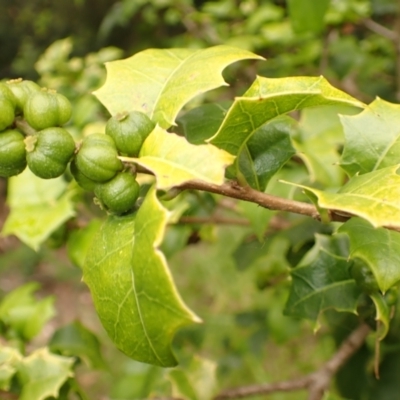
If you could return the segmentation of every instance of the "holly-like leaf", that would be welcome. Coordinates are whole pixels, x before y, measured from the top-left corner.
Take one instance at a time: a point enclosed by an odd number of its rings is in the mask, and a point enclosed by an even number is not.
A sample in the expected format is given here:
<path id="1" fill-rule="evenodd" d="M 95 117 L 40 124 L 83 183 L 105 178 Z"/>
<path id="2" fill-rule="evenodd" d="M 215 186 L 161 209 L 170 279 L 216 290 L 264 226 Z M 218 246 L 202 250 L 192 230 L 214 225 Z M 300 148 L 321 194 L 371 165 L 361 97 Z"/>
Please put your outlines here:
<path id="1" fill-rule="evenodd" d="M 371 224 L 364 220 L 359 218 L 352 218 L 339 228 L 339 232 L 347 234 L 350 240 L 350 259 L 358 258 L 364 261 L 369 267 L 373 273 L 380 289 L 384 293 L 391 287 L 400 281 L 400 233 L 383 228 L 374 228 Z"/>
<path id="2" fill-rule="evenodd" d="M 153 172 L 156 176 L 158 189 L 168 189 L 174 186 L 178 186 L 189 180 L 199 180 L 210 183 L 217 184 L 222 184 L 224 180 L 225 168 L 233 162 L 234 158 L 228 153 L 213 146 L 208 144 L 200 145 L 193 145 L 189 143 L 183 138 L 168 132 L 157 126 L 146 140 L 143 145 L 140 152 L 139 158 L 133 159 L 136 163 Z"/>
<path id="3" fill-rule="evenodd" d="M 378 98 L 358 115 L 352 116 L 342 116 L 341 119 L 344 129 L 346 140 L 340 165 L 350 176 L 367 173 L 375 170 L 391 166 L 399 163 L 400 145 L 400 105 L 390 103 Z"/>
<path id="4" fill-rule="evenodd" d="M 209 400 L 213 398 L 218 389 L 216 375 L 216 365 L 214 362 L 196 357 L 190 363 L 187 367 L 183 368 L 178 367 L 169 371 L 168 376 L 172 384 L 172 394 L 174 398 L 179 398 L 191 400 Z"/>
<path id="5" fill-rule="evenodd" d="M 10 213 L 3 227 L 2 234 L 7 235 L 13 234 L 26 244 L 36 250 L 38 250 L 41 244 L 63 223 L 75 215 L 72 200 L 73 191 L 67 191 L 67 185 L 63 178 L 59 178 L 46 180 L 38 178 L 27 168 L 23 173 L 15 177 L 9 178 L 7 202 L 10 207 Z"/>
<path id="6" fill-rule="evenodd" d="M 204 144 L 206 140 L 215 134 L 222 122 L 232 102 L 224 102 L 220 103 L 204 104 L 188 111 L 177 119 L 178 129 L 179 132 L 183 133 L 188 141 L 193 144 Z"/>
<path id="7" fill-rule="evenodd" d="M 288 116 L 283 116 L 272 121 L 260 127 L 248 141 L 238 156 L 236 163 L 236 167 L 238 171 L 236 175 L 240 174 L 251 187 L 260 191 L 264 191 L 270 179 L 295 153 L 291 140 L 291 134 L 296 121 Z"/>
<path id="8" fill-rule="evenodd" d="M 302 111 L 298 127 L 298 133 L 295 137 L 294 146 L 296 148 L 298 157 L 302 159 L 310 173 L 311 180 L 319 183 L 327 187 L 339 187 L 343 185 L 345 174 L 338 164 L 340 158 L 339 149 L 343 146 L 344 138 L 343 128 L 339 118 L 339 114 L 354 114 L 360 111 L 358 108 L 346 106 L 327 106 L 325 107 L 309 108 Z"/>
<path id="9" fill-rule="evenodd" d="M 342 312 L 351 312 L 356 313 L 357 302 L 360 292 L 355 282 L 349 275 L 348 270 L 349 264 L 347 260 L 348 251 L 346 242 L 343 237 L 337 236 L 332 237 L 321 235 L 316 235 L 316 242 L 314 246 L 291 272 L 293 280 L 289 298 L 285 308 L 285 314 L 292 316 L 310 319 L 314 321 L 316 329 L 319 327 L 319 317 L 326 310 L 332 308 Z"/>
<path id="10" fill-rule="evenodd" d="M 225 150 L 234 155 L 239 153 L 246 142 L 256 131 L 261 126 L 280 115 L 286 114 L 292 111 L 316 106 L 342 104 L 363 108 L 364 104 L 332 86 L 322 77 L 306 77 L 270 78 L 258 77 L 246 93 L 241 97 L 236 98 L 218 131 L 209 141 L 216 146 Z"/>
<path id="11" fill-rule="evenodd" d="M 13 377 L 17 371 L 17 366 L 22 357 L 22 356 L 18 350 L 14 348 L 2 345 L 0 348 L 0 390 L 9 390 Z"/>
<path id="12" fill-rule="evenodd" d="M 49 352 L 47 348 L 43 348 L 37 350 L 29 356 L 23 359 L 18 365 L 18 377 L 22 385 L 22 389 L 19 400 L 43 400 L 52 397 L 57 398 L 61 387 L 67 379 L 73 376 L 72 367 L 76 359 L 55 355 Z"/>
<path id="13" fill-rule="evenodd" d="M 51 351 L 59 353 L 66 356 L 73 356 L 81 358 L 92 368 L 102 368 L 106 366 L 101 354 L 100 345 L 97 336 L 90 331 L 79 322 L 76 321 L 58 329 L 51 338 L 48 345 Z"/>
<path id="14" fill-rule="evenodd" d="M 0 304 L 0 319 L 14 334 L 26 340 L 30 340 L 40 332 L 48 320 L 53 317 L 55 313 L 54 308 L 54 298 L 49 296 L 38 301 L 34 298 L 33 294 L 39 287 L 38 283 L 32 282 L 21 286 L 11 292 L 4 297 Z"/>
<path id="15" fill-rule="evenodd" d="M 178 294 L 167 266 L 165 258 L 158 248 L 162 241 L 168 219 L 168 213 L 161 205 L 156 196 L 155 187 L 149 190 L 143 203 L 136 214 L 121 217 L 111 216 L 104 223 L 87 255 L 83 271 L 83 279 L 90 288 L 96 309 L 102 323 L 107 332 L 119 349 L 129 356 L 139 361 L 165 367 L 176 366 L 176 361 L 170 347 L 172 339 L 177 329 L 185 325 L 201 321 L 185 305 Z"/>
<path id="16" fill-rule="evenodd" d="M 378 323 L 377 328 L 377 340 L 383 340 L 386 336 L 389 331 L 390 323 L 390 309 L 381 293 L 377 292 L 379 293 L 374 293 L 370 295 L 371 298 L 375 306 L 376 312 L 376 316 L 375 318 Z"/>
<path id="17" fill-rule="evenodd" d="M 223 45 L 219 45 L 205 49 L 149 49 L 136 54 L 128 59 L 106 63 L 107 77 L 105 84 L 94 93 L 112 115 L 135 110 L 145 113 L 162 127 L 166 129 L 173 125 L 177 114 L 188 101 L 200 94 L 226 84 L 221 74 L 224 68 L 234 62 L 246 59 L 264 59 L 248 51 Z"/>
<path id="18" fill-rule="evenodd" d="M 400 229 L 400 176 L 396 173 L 400 165 L 395 165 L 351 178 L 348 183 L 344 186 L 336 193 L 327 192 L 301 185 L 292 183 L 292 184 L 303 188 L 309 193 L 311 197 L 316 196 L 319 208 L 339 211 L 366 219 L 375 227 L 382 227 L 382 226 Z"/>

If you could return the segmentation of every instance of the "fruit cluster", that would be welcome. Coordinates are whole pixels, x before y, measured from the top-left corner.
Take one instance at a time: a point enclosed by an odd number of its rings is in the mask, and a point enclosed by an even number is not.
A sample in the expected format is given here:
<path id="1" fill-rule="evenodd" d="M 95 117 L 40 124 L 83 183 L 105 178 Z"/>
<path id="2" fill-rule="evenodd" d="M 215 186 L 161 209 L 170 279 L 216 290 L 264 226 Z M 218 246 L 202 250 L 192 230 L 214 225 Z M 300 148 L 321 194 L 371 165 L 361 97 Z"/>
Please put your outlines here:
<path id="1" fill-rule="evenodd" d="M 27 166 L 35 175 L 43 179 L 51 179 L 63 175 L 69 163 L 72 175 L 82 188 L 94 192 L 102 208 L 112 213 L 121 214 L 131 210 L 139 195 L 139 186 L 133 174 L 128 171 L 118 157 L 120 155 L 136 157 L 145 139 L 154 128 L 155 124 L 144 114 L 136 111 L 120 116 L 113 117 L 107 122 L 105 134 L 101 133 L 89 135 L 78 146 L 67 130 L 62 127 L 71 118 L 72 108 L 67 98 L 57 92 L 39 87 L 35 82 L 18 79 L 4 83 L 0 82 L 0 176 L 9 177 L 20 174 Z"/>

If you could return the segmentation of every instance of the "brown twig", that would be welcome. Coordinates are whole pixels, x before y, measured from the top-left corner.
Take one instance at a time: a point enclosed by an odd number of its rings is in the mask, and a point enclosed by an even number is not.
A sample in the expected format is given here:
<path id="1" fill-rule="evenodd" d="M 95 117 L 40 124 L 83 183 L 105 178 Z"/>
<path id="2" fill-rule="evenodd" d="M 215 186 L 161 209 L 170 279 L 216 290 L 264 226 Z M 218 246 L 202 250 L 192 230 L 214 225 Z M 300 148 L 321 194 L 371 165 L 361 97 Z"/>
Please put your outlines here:
<path id="1" fill-rule="evenodd" d="M 363 323 L 349 335 L 329 361 L 324 364 L 321 368 L 314 372 L 301 378 L 289 381 L 285 381 L 268 384 L 254 385 L 232 389 L 222 391 L 214 399 L 219 400 L 248 397 L 267 394 L 280 391 L 295 391 L 303 389 L 307 389 L 309 393 L 308 400 L 321 400 L 325 392 L 329 387 L 333 377 L 336 373 L 357 350 L 361 347 L 370 331 L 369 326 Z"/>
<path id="2" fill-rule="evenodd" d="M 284 211 L 295 213 L 311 217 L 321 221 L 321 217 L 316 207 L 311 204 L 283 198 L 258 191 L 249 187 L 244 187 L 240 186 L 235 182 L 228 182 L 221 185 L 212 184 L 201 181 L 188 181 L 180 186 L 180 189 L 196 190 L 205 191 L 229 197 L 254 203 L 271 210 Z M 352 215 L 345 215 L 330 211 L 330 220 L 343 222 L 349 219 Z"/>
<path id="3" fill-rule="evenodd" d="M 363 25 L 370 30 L 375 33 L 388 39 L 392 41 L 396 41 L 397 40 L 397 36 L 396 32 L 395 32 L 376 22 L 371 19 L 367 18 L 362 21 Z"/>

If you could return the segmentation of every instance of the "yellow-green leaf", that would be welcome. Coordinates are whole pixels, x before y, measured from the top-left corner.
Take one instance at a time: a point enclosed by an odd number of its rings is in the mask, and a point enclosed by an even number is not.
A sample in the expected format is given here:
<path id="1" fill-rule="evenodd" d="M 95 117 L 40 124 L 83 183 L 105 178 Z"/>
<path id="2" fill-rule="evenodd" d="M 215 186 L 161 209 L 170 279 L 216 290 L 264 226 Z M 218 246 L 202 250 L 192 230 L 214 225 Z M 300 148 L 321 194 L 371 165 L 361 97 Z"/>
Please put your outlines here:
<path id="1" fill-rule="evenodd" d="M 209 144 L 199 145 L 193 145 L 187 142 L 185 138 L 167 132 L 159 127 L 155 129 L 146 140 L 143 145 L 138 159 L 133 159 L 136 163 L 153 172 L 157 179 L 157 188 L 162 189 L 168 189 L 174 186 L 178 186 L 189 180 L 199 180 L 210 183 L 217 184 L 222 184 L 224 180 L 225 168 L 233 162 L 234 158 L 232 155 Z"/>
<path id="2" fill-rule="evenodd" d="M 67 189 L 67 184 L 62 177 L 53 179 L 45 180 L 37 177 L 27 169 L 23 173 L 15 177 L 9 178 L 8 196 L 7 200 L 11 210 L 9 215 L 3 227 L 1 234 L 6 235 L 14 234 L 23 242 L 37 251 L 40 246 L 51 234 L 55 230 L 66 221 L 75 215 L 72 199 L 73 192 Z"/>
<path id="3" fill-rule="evenodd" d="M 135 110 L 144 112 L 162 127 L 167 128 L 174 124 L 177 114 L 188 101 L 200 94 L 226 84 L 221 74 L 224 68 L 234 62 L 245 59 L 263 59 L 262 57 L 245 50 L 224 45 L 220 45 L 204 49 L 149 49 L 136 54 L 127 59 L 106 63 L 107 77 L 105 84 L 94 93 L 112 115 Z"/>
<path id="4" fill-rule="evenodd" d="M 357 175 L 350 179 L 347 184 L 340 189 L 337 193 L 326 192 L 314 188 L 292 183 L 292 184 L 303 188 L 317 198 L 318 206 L 323 209 L 333 210 L 360 217 L 365 219 L 371 223 L 374 227 L 388 227 L 400 229 L 400 177 L 397 172 L 400 165 L 397 165 L 385 168 L 361 175 Z"/>
<path id="5" fill-rule="evenodd" d="M 137 213 L 121 217 L 111 216 L 105 221 L 88 252 L 83 270 L 84 280 L 91 290 L 96 310 L 105 329 L 118 348 L 130 357 L 139 361 L 165 367 L 176 366 L 176 360 L 169 346 L 177 329 L 192 322 L 200 322 L 199 318 L 186 307 L 176 289 L 164 256 L 158 249 L 162 241 L 168 220 L 168 212 L 157 199 L 154 186 L 149 192 Z"/>
<path id="6" fill-rule="evenodd" d="M 246 93 L 241 97 L 236 98 L 218 131 L 209 141 L 216 146 L 225 150 L 234 155 L 238 154 L 243 146 L 259 127 L 278 116 L 288 113 L 295 110 L 300 110 L 305 108 L 326 105 L 350 105 L 364 109 L 364 104 L 330 85 L 324 77 L 306 77 L 270 78 L 258 77 Z"/>
<path id="7" fill-rule="evenodd" d="M 61 387 L 68 378 L 73 376 L 72 367 L 76 359 L 56 355 L 49 352 L 47 348 L 43 348 L 37 350 L 29 356 L 20 361 L 18 368 L 18 376 L 22 386 L 22 391 L 19 398 L 21 400 L 43 400 L 52 397 L 57 398 Z"/>

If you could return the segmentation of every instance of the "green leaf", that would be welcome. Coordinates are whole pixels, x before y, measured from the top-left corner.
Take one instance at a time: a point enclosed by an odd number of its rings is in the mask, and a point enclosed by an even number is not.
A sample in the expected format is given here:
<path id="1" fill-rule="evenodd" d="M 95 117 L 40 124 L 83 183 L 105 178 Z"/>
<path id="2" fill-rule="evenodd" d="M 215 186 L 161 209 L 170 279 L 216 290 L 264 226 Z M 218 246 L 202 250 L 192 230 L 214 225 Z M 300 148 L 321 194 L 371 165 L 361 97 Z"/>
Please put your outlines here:
<path id="1" fill-rule="evenodd" d="M 22 389 L 19 400 L 44 400 L 51 396 L 57 398 L 60 388 L 68 378 L 73 376 L 72 367 L 75 359 L 56 355 L 50 353 L 47 348 L 43 348 L 37 350 L 29 356 L 20 361 L 18 368 L 18 376 L 22 385 Z"/>
<path id="2" fill-rule="evenodd" d="M 319 328 L 319 317 L 326 310 L 332 308 L 342 312 L 349 312 L 356 313 L 357 300 L 360 294 L 360 292 L 353 279 L 350 278 L 348 271 L 349 264 L 347 260 L 347 244 L 343 237 L 337 236 L 331 237 L 317 234 L 315 245 L 304 257 L 300 262 L 297 267 L 292 270 L 292 285 L 289 298 L 284 311 L 287 315 L 314 320 L 315 328 Z"/>
<path id="3" fill-rule="evenodd" d="M 4 297 L 0 304 L 0 319 L 18 335 L 26 340 L 30 340 L 40 332 L 48 320 L 52 318 L 55 313 L 53 304 L 55 299 L 49 296 L 38 301 L 33 297 L 33 293 L 40 287 L 37 283 L 29 283 L 19 287 Z"/>
<path id="4" fill-rule="evenodd" d="M 318 201 L 318 206 L 324 209 L 334 210 L 363 218 L 370 222 L 375 227 L 380 227 L 382 226 L 400 229 L 400 176 L 396 173 L 400 165 L 396 165 L 361 175 L 357 175 L 352 178 L 336 193 L 327 192 L 301 185 L 292 183 L 290 184 L 304 188 L 311 196 L 315 195 Z"/>
<path id="5" fill-rule="evenodd" d="M 169 214 L 158 202 L 154 186 L 148 193 L 137 214 L 122 217 L 110 216 L 104 223 L 87 255 L 83 273 L 84 280 L 90 288 L 96 309 L 104 328 L 120 350 L 129 356 L 139 361 L 165 367 L 177 365 L 170 347 L 171 341 L 177 329 L 187 324 L 201 321 L 184 304 L 175 287 L 164 256 L 158 249 L 163 238 Z"/>
<path id="6" fill-rule="evenodd" d="M 23 173 L 15 177 L 9 178 L 7 203 L 10 207 L 10 213 L 3 227 L 2 234 L 7 235 L 14 234 L 23 242 L 37 251 L 40 246 L 51 234 L 55 230 L 63 223 L 75 215 L 73 204 L 71 200 L 74 191 L 67 191 L 67 185 L 65 181 L 62 177 L 54 179 L 45 180 L 37 177 L 27 169 Z"/>
<path id="7" fill-rule="evenodd" d="M 188 111 L 177 119 L 178 129 L 178 133 L 182 132 L 188 141 L 193 144 L 204 144 L 206 140 L 215 134 L 222 122 L 232 102 L 219 103 L 205 104 Z"/>
<path id="8" fill-rule="evenodd" d="M 376 315 L 375 319 L 378 321 L 377 332 L 377 339 L 381 341 L 384 339 L 389 331 L 390 323 L 390 309 L 387 304 L 382 294 L 378 292 L 379 293 L 374 293 L 370 295 L 371 298 L 375 305 L 376 311 Z"/>
<path id="9" fill-rule="evenodd" d="M 316 106 L 341 104 L 364 108 L 364 104 L 332 86 L 322 77 L 306 77 L 270 78 L 258 77 L 245 94 L 241 97 L 236 98 L 218 131 L 209 141 L 211 143 L 235 155 L 239 153 L 244 145 L 259 127 L 278 116 L 286 114 L 292 111 Z"/>
<path id="10" fill-rule="evenodd" d="M 126 158 L 126 160 L 133 160 L 138 164 L 151 171 L 157 176 L 157 189 L 168 189 L 174 186 L 178 186 L 190 180 L 199 180 L 210 183 L 217 184 L 222 184 L 224 180 L 225 168 L 233 162 L 234 158 L 230 154 L 211 145 L 207 144 L 195 146 L 189 143 L 183 138 L 156 127 L 144 143 L 141 149 L 139 158 L 135 159 Z"/>
<path id="11" fill-rule="evenodd" d="M 224 68 L 234 62 L 246 59 L 264 59 L 246 50 L 222 45 L 203 49 L 149 49 L 136 54 L 128 59 L 106 63 L 107 77 L 105 84 L 94 93 L 112 115 L 135 110 L 145 113 L 162 127 L 166 129 L 173 125 L 177 114 L 188 101 L 200 94 L 226 84 L 221 75 Z"/>
<path id="12" fill-rule="evenodd" d="M 309 32 L 318 33 L 322 31 L 325 25 L 324 20 L 325 14 L 329 7 L 330 0 L 320 0 L 316 1 L 312 0 L 288 0 L 288 9 L 291 23 L 293 30 L 297 33 Z"/>
<path id="13" fill-rule="evenodd" d="M 99 229 L 101 224 L 101 220 L 97 219 L 93 219 L 83 228 L 77 229 L 69 234 L 66 246 L 67 248 L 68 256 L 73 263 L 78 267 L 82 269 L 85 261 L 86 255 L 89 249 L 94 237 Z"/>
<path id="14" fill-rule="evenodd" d="M 241 174 L 245 179 L 247 184 L 260 191 L 264 191 L 270 179 L 295 153 L 291 140 L 291 134 L 296 121 L 290 117 L 284 116 L 272 121 L 260 127 L 250 138 L 242 149 L 235 164 L 238 171 L 236 175 Z"/>
<path id="15" fill-rule="evenodd" d="M 0 390 L 9 390 L 10 388 L 13 377 L 17 371 L 17 366 L 19 362 L 22 358 L 22 356 L 18 350 L 14 348 L 2 345 L 0 348 Z"/>
<path id="16" fill-rule="evenodd" d="M 301 158 L 307 167 L 312 181 L 317 182 L 327 187 L 338 187 L 342 186 L 345 178 L 345 173 L 338 165 L 340 157 L 339 153 L 339 149 L 343 146 L 344 138 L 343 128 L 338 114 L 352 114 L 360 112 L 358 108 L 346 106 L 328 106 L 324 107 L 309 108 L 302 111 L 299 123 L 299 132 L 294 141 L 294 146 L 297 151 L 297 156 Z"/>
<path id="17" fill-rule="evenodd" d="M 364 261 L 369 267 L 373 273 L 380 289 L 384 293 L 391 287 L 400 281 L 400 233 L 383 228 L 374 228 L 371 224 L 364 220 L 359 218 L 352 218 L 339 228 L 339 232 L 347 234 L 350 240 L 350 259 L 358 258 Z"/>
<path id="18" fill-rule="evenodd" d="M 100 344 L 97 336 L 90 331 L 79 322 L 76 321 L 60 328 L 54 333 L 48 344 L 49 347 L 52 352 L 58 352 L 66 356 L 74 356 L 82 359 L 92 368 L 105 368 L 105 363 L 101 355 Z"/>
<path id="19" fill-rule="evenodd" d="M 214 362 L 196 357 L 190 363 L 187 367 L 180 367 L 170 370 L 168 374 L 170 380 L 172 384 L 172 397 L 177 398 L 192 400 L 209 400 L 213 398 L 218 389 L 216 375 L 216 365 Z"/>
<path id="20" fill-rule="evenodd" d="M 351 177 L 357 173 L 364 174 L 379 169 L 394 165 L 399 163 L 400 145 L 400 132 L 398 127 L 400 126 L 400 105 L 387 102 L 378 98 L 358 115 L 352 116 L 342 116 L 341 119 L 344 129 L 346 140 L 340 165 Z"/>

